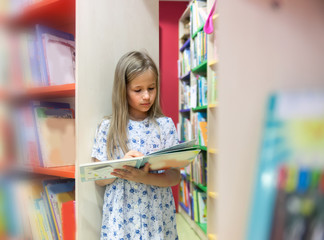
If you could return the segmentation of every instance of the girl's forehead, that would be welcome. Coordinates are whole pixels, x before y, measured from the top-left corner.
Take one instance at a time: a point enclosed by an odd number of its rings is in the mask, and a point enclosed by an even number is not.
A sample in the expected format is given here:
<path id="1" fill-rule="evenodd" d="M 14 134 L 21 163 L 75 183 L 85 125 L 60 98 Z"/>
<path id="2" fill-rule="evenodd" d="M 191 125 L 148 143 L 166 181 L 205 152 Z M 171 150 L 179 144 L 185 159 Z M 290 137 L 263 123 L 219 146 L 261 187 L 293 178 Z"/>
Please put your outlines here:
<path id="1" fill-rule="evenodd" d="M 146 71 L 140 74 L 133 79 L 127 84 L 131 86 L 136 86 L 149 85 L 156 84 L 156 80 L 155 76 L 153 72 L 149 70 Z"/>

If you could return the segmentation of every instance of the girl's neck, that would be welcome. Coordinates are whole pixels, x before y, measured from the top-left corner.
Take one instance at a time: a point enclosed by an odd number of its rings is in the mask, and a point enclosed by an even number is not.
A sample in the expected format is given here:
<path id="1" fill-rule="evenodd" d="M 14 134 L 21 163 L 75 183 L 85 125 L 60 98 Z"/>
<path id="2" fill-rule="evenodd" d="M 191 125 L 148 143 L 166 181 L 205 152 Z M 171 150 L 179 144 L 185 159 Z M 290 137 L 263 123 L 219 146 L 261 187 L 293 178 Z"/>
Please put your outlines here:
<path id="1" fill-rule="evenodd" d="M 129 119 L 133 120 L 134 121 L 141 121 L 148 117 L 148 116 L 147 112 L 146 114 L 142 113 L 144 114 L 139 114 L 133 115 L 135 114 L 129 114 Z"/>

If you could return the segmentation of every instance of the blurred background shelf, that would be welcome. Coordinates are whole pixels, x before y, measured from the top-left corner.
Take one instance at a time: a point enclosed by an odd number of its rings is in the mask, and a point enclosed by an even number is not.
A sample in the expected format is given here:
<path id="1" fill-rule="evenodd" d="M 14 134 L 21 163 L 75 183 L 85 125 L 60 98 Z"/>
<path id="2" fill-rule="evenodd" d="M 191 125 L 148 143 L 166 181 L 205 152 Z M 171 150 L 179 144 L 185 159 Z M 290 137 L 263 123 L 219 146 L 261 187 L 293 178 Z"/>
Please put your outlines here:
<path id="1" fill-rule="evenodd" d="M 10 97 L 14 99 L 36 98 L 40 99 L 49 98 L 53 98 L 53 97 L 57 98 L 70 97 L 74 97 L 75 95 L 75 83 L 71 84 L 69 84 L 53 86 L 40 87 L 25 89 L 27 90 L 22 90 L 18 92 L 12 93 L 10 93 Z"/>
<path id="2" fill-rule="evenodd" d="M 75 0 L 45 0 L 38 2 L 26 7 L 22 12 L 14 16 L 9 16 L 5 21 L 7 24 L 15 26 L 28 26 L 36 24 L 43 24 L 52 27 L 56 27 L 63 26 L 72 22 L 75 22 Z"/>

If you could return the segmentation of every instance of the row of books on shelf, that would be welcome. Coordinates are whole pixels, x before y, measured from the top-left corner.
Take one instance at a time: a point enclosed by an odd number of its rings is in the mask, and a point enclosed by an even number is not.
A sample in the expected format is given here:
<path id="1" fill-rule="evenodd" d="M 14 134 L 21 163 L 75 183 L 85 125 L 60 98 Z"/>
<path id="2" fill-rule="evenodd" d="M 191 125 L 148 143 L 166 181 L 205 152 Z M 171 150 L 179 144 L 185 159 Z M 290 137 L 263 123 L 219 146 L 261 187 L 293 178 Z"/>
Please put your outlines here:
<path id="1" fill-rule="evenodd" d="M 180 59 L 178 61 L 178 77 L 180 78 L 187 74 L 191 69 L 191 54 L 190 49 L 186 48 L 188 49 L 184 49 L 182 53 L 180 55 Z"/>
<path id="2" fill-rule="evenodd" d="M 194 0 L 191 5 L 190 10 L 190 14 L 191 32 L 191 36 L 193 36 L 198 30 L 198 29 L 204 25 L 207 18 L 207 2 L 204 0 Z"/>
<path id="3" fill-rule="evenodd" d="M 196 187 L 189 181 L 184 178 L 183 177 L 180 183 L 180 194 L 179 196 L 180 204 L 182 207 L 191 218 L 191 219 L 197 223 L 202 224 L 207 224 L 207 193 L 203 191 Z"/>
<path id="4" fill-rule="evenodd" d="M 45 239 L 52 240 L 75 239 L 75 181 L 70 179 L 29 179 L 20 178 L 10 179 L 6 178 L 1 180 L 0 185 L 0 235 L 6 239 Z"/>
<path id="5" fill-rule="evenodd" d="M 195 79 L 195 83 L 191 85 L 191 107 L 194 108 L 201 106 L 205 106 L 208 104 L 207 97 L 207 88 L 208 90 L 207 80 L 205 76 L 199 75 L 195 75 L 196 81 Z"/>
<path id="6" fill-rule="evenodd" d="M 197 185 L 199 184 L 199 186 L 206 186 L 207 184 L 207 163 L 206 152 L 203 151 L 199 153 L 193 162 L 182 170 L 182 175 L 186 178 L 193 182 Z"/>
<path id="7" fill-rule="evenodd" d="M 209 101 L 211 104 L 215 104 L 217 101 L 218 96 L 217 92 L 218 94 L 217 87 L 217 76 L 216 71 L 212 71 L 211 69 L 211 77 L 212 75 L 211 79 L 209 95 Z"/>
<path id="8" fill-rule="evenodd" d="M 185 81 L 180 81 L 179 88 L 180 86 L 180 108 L 183 109 L 190 109 L 191 107 L 191 99 L 190 101 L 191 90 L 189 82 Z"/>
<path id="9" fill-rule="evenodd" d="M 72 34 L 48 27 L 42 25 L 36 24 L 33 29 L 27 29 L 16 31 L 11 31 L 2 29 L 2 34 L 0 34 L 0 40 L 3 44 L 0 48 L 0 59 L 4 60 L 5 64 L 0 65 L 0 85 L 14 90 L 18 91 L 22 88 L 31 87 L 36 87 L 68 84 L 75 83 L 75 42 Z"/>
<path id="10" fill-rule="evenodd" d="M 197 35 L 193 40 L 192 48 L 191 53 L 192 51 L 191 57 L 192 55 L 191 63 L 191 67 L 194 68 L 198 66 L 207 60 L 207 36 L 205 32 L 204 31 L 199 31 L 197 34 Z"/>
<path id="11" fill-rule="evenodd" d="M 18 154 L 17 158 L 19 163 L 24 166 L 55 167 L 71 165 L 75 165 L 75 127 L 74 110 L 70 108 L 70 103 L 56 102 L 32 101 L 16 108 L 12 110 L 13 121 L 15 132 L 16 146 Z"/>
<path id="12" fill-rule="evenodd" d="M 194 108 L 202 106 L 206 106 L 208 103 L 207 98 L 207 94 L 208 86 L 206 77 L 201 75 L 195 75 L 195 81 L 190 86 L 189 82 L 185 81 L 181 81 L 180 84 L 180 104 L 181 109 L 185 109 Z M 215 84 L 215 89 L 213 88 L 211 92 L 216 91 L 216 86 Z"/>
<path id="13" fill-rule="evenodd" d="M 178 135 L 181 141 L 189 141 L 195 139 L 199 140 L 198 141 L 198 145 L 203 146 L 207 146 L 207 113 L 205 112 L 197 112 L 192 114 L 191 119 L 190 118 L 186 116 L 182 116 L 180 121 L 177 126 L 178 130 Z"/>

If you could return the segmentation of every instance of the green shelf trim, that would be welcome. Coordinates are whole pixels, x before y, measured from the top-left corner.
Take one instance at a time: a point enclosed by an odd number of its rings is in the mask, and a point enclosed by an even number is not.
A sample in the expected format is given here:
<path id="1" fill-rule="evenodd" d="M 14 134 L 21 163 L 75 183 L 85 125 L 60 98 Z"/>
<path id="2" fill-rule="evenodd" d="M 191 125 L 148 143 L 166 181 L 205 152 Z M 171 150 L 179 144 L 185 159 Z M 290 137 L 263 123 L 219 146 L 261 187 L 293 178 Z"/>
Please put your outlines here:
<path id="1" fill-rule="evenodd" d="M 195 145 L 194 147 L 198 148 L 202 150 L 207 151 L 207 147 L 205 146 Z"/>
<path id="2" fill-rule="evenodd" d="M 207 186 L 205 186 L 201 184 L 197 183 L 199 184 L 195 183 L 196 186 L 203 191 L 207 193 Z"/>
<path id="3" fill-rule="evenodd" d="M 198 226 L 202 229 L 205 234 L 207 234 L 207 224 L 205 223 L 197 223 Z"/>
<path id="4" fill-rule="evenodd" d="M 193 39 L 197 36 L 198 32 L 202 31 L 204 27 L 204 25 L 203 25 L 199 27 L 197 31 L 193 34 L 192 39 Z"/>
<path id="5" fill-rule="evenodd" d="M 193 112 L 198 111 L 202 111 L 207 110 L 208 106 L 206 104 L 205 106 L 195 107 L 197 108 L 192 108 L 192 111 L 195 111 Z"/>
<path id="6" fill-rule="evenodd" d="M 201 64 L 191 70 L 193 73 L 206 72 L 207 70 L 207 60 L 205 60 L 205 61 L 201 63 Z"/>

